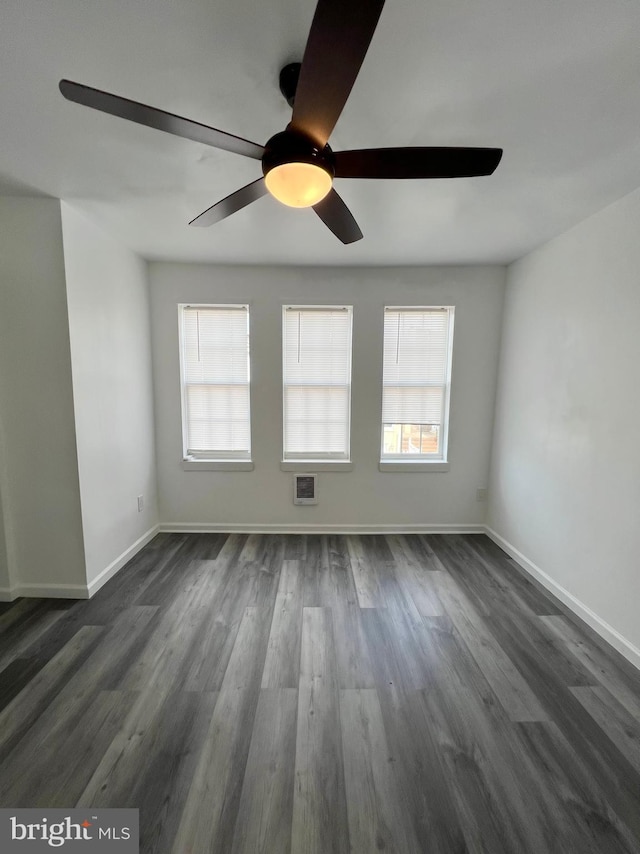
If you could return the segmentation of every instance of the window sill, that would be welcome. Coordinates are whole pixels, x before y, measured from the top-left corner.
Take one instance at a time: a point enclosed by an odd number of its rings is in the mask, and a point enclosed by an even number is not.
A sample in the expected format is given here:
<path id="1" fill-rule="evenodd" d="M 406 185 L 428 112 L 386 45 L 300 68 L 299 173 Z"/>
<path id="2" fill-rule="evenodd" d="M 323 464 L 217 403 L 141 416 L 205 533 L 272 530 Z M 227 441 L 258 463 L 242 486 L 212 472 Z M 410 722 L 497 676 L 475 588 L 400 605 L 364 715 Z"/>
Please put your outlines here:
<path id="1" fill-rule="evenodd" d="M 253 461 L 241 460 L 188 460 L 182 459 L 181 466 L 184 471 L 250 471 L 254 470 L 254 465 Z"/>
<path id="2" fill-rule="evenodd" d="M 395 461 L 379 461 L 379 470 L 382 472 L 399 472 L 403 473 L 416 472 L 420 472 L 424 473 L 431 472 L 448 472 L 451 465 L 447 462 L 441 461 L 406 461 L 408 462 L 393 460 Z"/>
<path id="3" fill-rule="evenodd" d="M 303 472 L 326 471 L 340 472 L 351 471 L 354 464 L 350 461 L 331 461 L 297 460 L 295 461 L 281 461 L 280 466 L 281 471 Z"/>

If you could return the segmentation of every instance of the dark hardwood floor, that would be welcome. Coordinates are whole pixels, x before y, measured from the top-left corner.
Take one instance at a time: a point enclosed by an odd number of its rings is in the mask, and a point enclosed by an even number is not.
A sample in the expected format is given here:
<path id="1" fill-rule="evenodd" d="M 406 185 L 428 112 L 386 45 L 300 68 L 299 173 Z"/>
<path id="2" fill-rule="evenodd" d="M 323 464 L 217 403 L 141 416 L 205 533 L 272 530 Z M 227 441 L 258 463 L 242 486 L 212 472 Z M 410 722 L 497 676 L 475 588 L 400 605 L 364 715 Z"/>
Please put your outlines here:
<path id="1" fill-rule="evenodd" d="M 142 851 L 178 854 L 375 854 L 463 854 L 514 854 L 640 852 L 640 674 L 532 584 L 497 546 L 482 535 L 385 536 L 161 534 L 90 601 L 23 599 L 0 609 L 0 807 L 139 807 Z"/>

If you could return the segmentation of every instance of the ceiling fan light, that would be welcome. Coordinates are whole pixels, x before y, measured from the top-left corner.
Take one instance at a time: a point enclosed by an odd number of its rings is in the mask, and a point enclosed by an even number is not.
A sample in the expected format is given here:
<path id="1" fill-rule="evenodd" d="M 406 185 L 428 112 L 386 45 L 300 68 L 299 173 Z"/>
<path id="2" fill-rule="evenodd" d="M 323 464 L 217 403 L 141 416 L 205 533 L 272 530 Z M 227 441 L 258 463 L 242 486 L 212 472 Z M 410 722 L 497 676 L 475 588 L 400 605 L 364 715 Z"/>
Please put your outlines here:
<path id="1" fill-rule="evenodd" d="M 266 173 L 265 182 L 268 190 L 272 196 L 285 205 L 298 208 L 311 207 L 323 199 L 329 192 L 332 186 L 332 176 L 323 168 L 314 164 L 303 162 L 287 162 L 273 167 Z"/>

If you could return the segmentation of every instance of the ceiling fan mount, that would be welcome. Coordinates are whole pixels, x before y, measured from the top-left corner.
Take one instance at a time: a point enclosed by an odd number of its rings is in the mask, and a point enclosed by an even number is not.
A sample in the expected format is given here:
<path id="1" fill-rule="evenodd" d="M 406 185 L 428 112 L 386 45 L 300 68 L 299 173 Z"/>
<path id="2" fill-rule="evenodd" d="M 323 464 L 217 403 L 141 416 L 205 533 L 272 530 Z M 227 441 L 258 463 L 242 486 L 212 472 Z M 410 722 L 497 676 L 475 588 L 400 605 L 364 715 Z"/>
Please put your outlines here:
<path id="1" fill-rule="evenodd" d="M 290 107 L 293 108 L 302 63 L 298 62 L 294 62 L 286 65 L 281 69 L 279 76 L 279 85 L 280 91 Z"/>
<path id="2" fill-rule="evenodd" d="M 271 137 L 264 146 L 217 129 L 120 96 L 67 80 L 60 81 L 60 91 L 69 100 L 130 121 L 261 161 L 263 175 L 215 204 L 191 221 L 190 226 L 208 226 L 227 217 L 268 193 L 287 205 L 295 207 L 311 207 L 328 228 L 345 244 L 361 239 L 362 233 L 348 208 L 333 186 L 333 179 L 418 179 L 455 178 L 491 175 L 500 161 L 503 152 L 500 148 L 409 147 L 363 149 L 333 152 L 328 141 L 349 96 L 377 26 L 385 0 L 318 0 L 302 63 L 290 63 L 281 69 L 279 77 L 280 90 L 293 110 L 291 121 L 285 130 Z"/>

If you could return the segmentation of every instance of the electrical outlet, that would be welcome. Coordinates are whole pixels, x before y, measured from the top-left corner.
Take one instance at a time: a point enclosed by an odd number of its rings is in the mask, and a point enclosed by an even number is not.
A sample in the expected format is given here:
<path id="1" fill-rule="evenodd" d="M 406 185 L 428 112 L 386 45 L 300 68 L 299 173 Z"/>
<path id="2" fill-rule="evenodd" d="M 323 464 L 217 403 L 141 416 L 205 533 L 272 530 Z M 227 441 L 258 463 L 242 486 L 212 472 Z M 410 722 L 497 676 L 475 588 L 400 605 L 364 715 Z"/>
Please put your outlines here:
<path id="1" fill-rule="evenodd" d="M 144 499 L 143 495 L 139 495 L 137 498 L 137 502 L 138 512 L 142 512 L 144 507 Z"/>
<path id="2" fill-rule="evenodd" d="M 479 503 L 480 502 L 486 501 L 487 497 L 487 492 L 488 492 L 486 488 L 478 488 L 476 492 L 476 499 Z"/>

